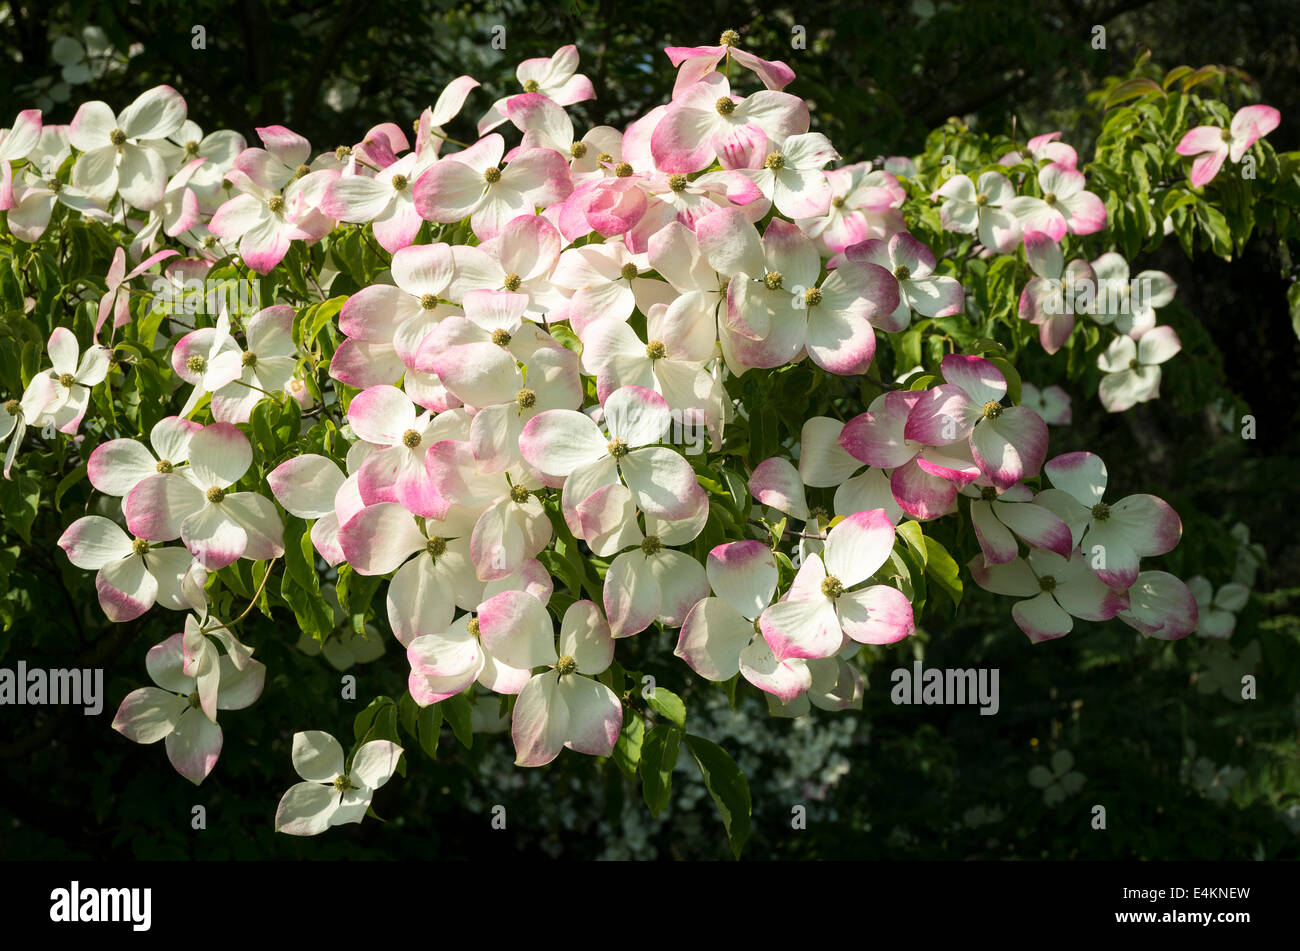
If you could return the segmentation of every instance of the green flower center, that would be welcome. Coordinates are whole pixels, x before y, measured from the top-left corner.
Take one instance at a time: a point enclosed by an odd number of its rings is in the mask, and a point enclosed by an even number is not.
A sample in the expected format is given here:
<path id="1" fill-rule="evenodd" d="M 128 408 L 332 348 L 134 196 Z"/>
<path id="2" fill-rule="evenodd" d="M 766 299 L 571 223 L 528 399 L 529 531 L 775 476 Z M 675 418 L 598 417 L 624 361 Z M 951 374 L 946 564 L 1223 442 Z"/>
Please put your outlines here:
<path id="1" fill-rule="evenodd" d="M 727 29 L 720 35 L 719 45 L 730 47 L 734 47 L 739 44 L 740 38 L 738 32 L 732 29 Z"/>
<path id="2" fill-rule="evenodd" d="M 301 164 L 296 167 L 294 174 L 294 179 L 300 179 L 311 173 L 311 170 L 309 166 L 305 164 Z"/>
<path id="3" fill-rule="evenodd" d="M 537 93 L 540 89 L 540 85 L 538 81 L 534 79 L 528 79 L 523 82 L 522 87 L 526 93 Z"/>
<path id="4" fill-rule="evenodd" d="M 521 485 L 517 485 L 512 487 L 509 494 L 512 501 L 518 504 L 525 504 L 529 499 L 531 494 L 527 488 Z"/>
<path id="5" fill-rule="evenodd" d="M 206 491 L 205 496 L 208 502 L 214 504 L 222 502 L 226 495 L 226 490 L 220 487 L 213 486 Z"/>
<path id="6" fill-rule="evenodd" d="M 776 271 L 771 271 L 766 273 L 764 279 L 764 283 L 767 288 L 774 291 L 781 289 L 783 281 L 783 277 L 781 273 Z"/>
<path id="7" fill-rule="evenodd" d="M 7 414 L 11 416 L 16 416 L 21 408 L 20 402 L 16 399 L 11 399 L 5 402 L 4 407 Z"/>
<path id="8" fill-rule="evenodd" d="M 1111 510 L 1108 504 L 1103 502 L 1099 502 L 1094 505 L 1091 510 L 1091 515 L 1092 519 L 1099 522 L 1103 522 L 1108 520 L 1111 514 Z"/>
<path id="9" fill-rule="evenodd" d="M 135 538 L 132 543 L 132 550 L 135 555 L 141 555 L 141 556 L 147 552 L 149 548 L 149 543 L 147 540 L 140 538 Z"/>
<path id="10" fill-rule="evenodd" d="M 990 502 L 996 500 L 998 497 L 997 489 L 992 486 L 986 486 L 981 489 L 981 498 L 983 501 Z"/>
<path id="11" fill-rule="evenodd" d="M 391 181 L 392 187 L 397 191 L 402 191 L 407 188 L 409 183 L 406 176 L 399 174 L 398 175 L 394 175 Z"/>
<path id="12" fill-rule="evenodd" d="M 630 281 L 636 277 L 638 273 L 636 265 L 630 262 L 623 264 L 620 270 L 620 275 L 622 279 Z"/>
<path id="13" fill-rule="evenodd" d="M 513 272 L 505 276 L 503 283 L 504 289 L 512 293 L 518 291 L 522 284 L 522 277 L 518 274 Z"/>
<path id="14" fill-rule="evenodd" d="M 1138 370 L 1140 366 L 1140 363 L 1136 357 L 1130 360 L 1128 365 L 1131 370 Z"/>
<path id="15" fill-rule="evenodd" d="M 441 537 L 437 536 L 428 539 L 426 546 L 426 551 L 431 557 L 435 559 L 442 556 L 446 552 L 447 546 L 447 540 Z"/>
<path id="16" fill-rule="evenodd" d="M 332 783 L 334 789 L 338 792 L 342 793 L 352 789 L 359 788 L 350 782 L 350 778 L 346 776 L 339 776 L 334 779 Z"/>
<path id="17" fill-rule="evenodd" d="M 1057 585 L 1057 580 L 1052 575 L 1045 575 L 1038 578 L 1039 587 L 1043 592 L 1050 593 L 1056 589 Z"/>
<path id="18" fill-rule="evenodd" d="M 897 281 L 902 281 L 910 279 L 910 269 L 907 265 L 901 264 L 896 266 L 893 273 Z"/>
<path id="19" fill-rule="evenodd" d="M 577 670 L 577 664 L 575 659 L 570 655 L 564 655 L 559 658 L 556 665 L 556 670 L 560 676 L 564 676 L 572 674 Z"/>
<path id="20" fill-rule="evenodd" d="M 1057 201 L 1057 197 L 1054 192 L 1049 192 L 1044 195 L 1044 201 L 1049 205 L 1055 205 Z"/>
<path id="21" fill-rule="evenodd" d="M 206 370 L 206 359 L 200 355 L 189 356 L 186 362 L 186 367 L 192 374 L 203 374 Z"/>
<path id="22" fill-rule="evenodd" d="M 206 235 L 203 240 L 203 247 L 209 250 L 213 249 L 217 243 L 217 238 L 213 235 Z"/>
<path id="23" fill-rule="evenodd" d="M 334 152 L 336 158 L 339 162 L 343 162 L 352 155 L 352 150 L 350 146 L 344 145 L 340 145 Z"/>
<path id="24" fill-rule="evenodd" d="M 650 556 L 658 553 L 662 550 L 663 546 L 660 536 L 655 535 L 648 535 L 643 540 L 640 546 L 641 550 L 645 555 Z"/>
<path id="25" fill-rule="evenodd" d="M 1003 411 L 1003 408 L 999 401 L 991 400 L 983 404 L 982 411 L 983 418 L 992 420 L 999 418 Z"/>
<path id="26" fill-rule="evenodd" d="M 63 373 L 58 377 L 58 381 L 64 388 L 70 388 L 76 380 L 72 373 Z"/>
<path id="27" fill-rule="evenodd" d="M 467 632 L 477 640 L 481 636 L 480 621 L 476 618 L 471 618 L 467 623 Z"/>
<path id="28" fill-rule="evenodd" d="M 257 363 L 257 355 L 253 352 L 245 352 L 241 358 L 241 365 L 244 367 L 256 367 Z"/>
<path id="29" fill-rule="evenodd" d="M 716 102 L 715 107 L 717 112 L 723 116 L 729 116 L 734 113 L 737 104 L 729 97 L 725 96 L 719 98 Z"/>
<path id="30" fill-rule="evenodd" d="M 821 585 L 821 590 L 824 596 L 830 600 L 835 600 L 843 594 L 844 590 L 843 583 L 836 576 L 828 575 L 823 581 Z"/>
<path id="31" fill-rule="evenodd" d="M 658 360 L 664 358 L 666 351 L 665 344 L 661 341 L 655 340 L 648 343 L 645 348 L 647 357 L 653 360 Z"/>
<path id="32" fill-rule="evenodd" d="M 627 444 L 624 440 L 616 438 L 608 442 L 607 447 L 609 454 L 617 459 L 625 457 L 629 451 Z"/>
<path id="33" fill-rule="evenodd" d="M 501 177 L 501 170 L 494 166 L 485 170 L 483 174 L 484 179 L 489 185 L 497 183 Z"/>
<path id="34" fill-rule="evenodd" d="M 282 197 L 278 196 L 273 196 L 268 200 L 267 205 L 270 211 L 277 214 L 281 213 L 284 209 L 285 203 Z"/>
<path id="35" fill-rule="evenodd" d="M 763 163 L 763 167 L 773 171 L 777 171 L 783 168 L 785 164 L 785 158 L 783 154 L 779 152 L 773 152 L 768 154 Z"/>
<path id="36" fill-rule="evenodd" d="M 846 203 L 845 197 L 841 196 L 837 196 L 832 199 L 832 206 L 837 209 L 842 209 Z"/>
<path id="37" fill-rule="evenodd" d="M 676 173 L 669 176 L 668 180 L 669 188 L 675 192 L 683 192 L 687 187 L 689 181 L 686 175 L 680 173 Z"/>
<path id="38" fill-rule="evenodd" d="M 623 178 L 632 176 L 634 172 L 632 165 L 624 161 L 617 164 L 615 168 L 615 173 L 617 177 Z"/>
<path id="39" fill-rule="evenodd" d="M 570 153 L 572 158 L 577 159 L 582 159 L 587 153 L 588 147 L 583 141 L 574 141 L 570 147 Z"/>
<path id="40" fill-rule="evenodd" d="M 810 308 L 819 305 L 822 301 L 822 291 L 818 288 L 813 288 L 805 289 L 804 296 L 805 305 Z"/>
<path id="41" fill-rule="evenodd" d="M 186 142 L 184 148 L 186 155 L 192 158 L 198 155 L 200 145 L 197 141 L 191 140 Z"/>
<path id="42" fill-rule="evenodd" d="M 201 705 L 201 700 L 198 691 L 196 690 L 189 694 L 188 699 L 189 706 L 192 708 L 199 708 Z"/>
<path id="43" fill-rule="evenodd" d="M 125 133 L 120 129 L 113 129 L 110 134 L 110 141 L 113 146 L 120 147 L 126 143 L 127 137 Z"/>
<path id="44" fill-rule="evenodd" d="M 436 308 L 438 303 L 438 297 L 430 292 L 422 296 L 420 300 L 420 305 L 423 310 L 432 310 Z"/>
<path id="45" fill-rule="evenodd" d="M 173 463 L 169 460 L 164 459 L 159 461 L 155 466 L 156 472 L 164 474 L 171 473 L 174 469 Z"/>
<path id="46" fill-rule="evenodd" d="M 516 401 L 521 410 L 531 409 L 536 403 L 536 393 L 530 389 L 522 388 L 516 393 Z"/>
<path id="47" fill-rule="evenodd" d="M 610 153 L 602 152 L 597 155 L 597 162 L 601 164 L 606 164 L 614 161 L 613 157 Z"/>
<path id="48" fill-rule="evenodd" d="M 976 205 L 982 207 L 987 205 L 989 200 L 987 195 L 983 193 L 979 193 L 976 198 Z"/>
<path id="49" fill-rule="evenodd" d="M 408 429 L 403 433 L 402 440 L 403 445 L 410 449 L 415 449 L 421 444 L 422 438 L 420 433 L 413 429 Z"/>
<path id="50" fill-rule="evenodd" d="M 502 347 L 506 347 L 510 343 L 512 338 L 508 331 L 501 329 L 496 329 L 491 336 L 491 342 Z"/>

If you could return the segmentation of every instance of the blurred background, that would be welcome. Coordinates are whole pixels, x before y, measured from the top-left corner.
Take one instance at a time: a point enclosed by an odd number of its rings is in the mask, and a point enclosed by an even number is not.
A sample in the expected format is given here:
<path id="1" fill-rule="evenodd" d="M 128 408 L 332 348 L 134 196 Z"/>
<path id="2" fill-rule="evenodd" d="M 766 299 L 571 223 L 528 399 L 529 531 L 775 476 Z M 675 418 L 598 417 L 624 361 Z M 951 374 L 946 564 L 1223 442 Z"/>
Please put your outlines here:
<path id="1" fill-rule="evenodd" d="M 1112 498 L 1143 490 L 1166 498 L 1184 518 L 1184 544 L 1149 566 L 1252 588 L 1230 641 L 1144 642 L 1124 625 L 1079 623 L 1067 639 L 1032 647 L 1010 620 L 1010 599 L 994 599 L 969 584 L 958 622 L 926 629 L 903 648 L 866 654 L 869 683 L 862 711 L 770 720 L 760 694 L 742 683 L 736 707 L 671 656 L 673 635 L 648 632 L 620 645 L 620 659 L 686 698 L 690 730 L 725 746 L 749 776 L 755 806 L 748 858 L 1295 858 L 1300 856 L 1300 549 L 1296 529 L 1300 345 L 1287 302 L 1286 251 L 1259 234 L 1239 260 L 1187 259 L 1172 240 L 1133 266 L 1168 270 L 1180 284 L 1177 302 L 1160 314 L 1178 329 L 1185 351 L 1165 368 L 1164 398 L 1117 417 L 1103 413 L 1092 391 L 1073 392 L 1075 426 L 1053 433 L 1052 454 L 1088 447 L 1108 461 Z M 159 82 L 177 87 L 204 132 L 284 123 L 323 150 L 357 142 L 374 123 L 393 120 L 406 129 L 451 78 L 466 72 L 485 83 L 447 133 L 472 140 L 474 123 L 496 96 L 516 91 L 515 63 L 574 42 L 599 98 L 570 108 L 577 126 L 622 125 L 668 98 L 675 74 L 661 48 L 714 43 L 723 29 L 739 30 L 744 47 L 796 70 L 789 91 L 809 99 L 815 130 L 826 132 L 847 161 L 917 153 L 930 129 L 957 115 L 979 130 L 1029 135 L 1061 129 L 1086 163 L 1101 114 L 1088 95 L 1147 49 L 1163 68 L 1217 64 L 1237 68 L 1284 118 L 1270 140 L 1279 152 L 1299 146 L 1300 3 L 1209 0 L 992 0 L 738 5 L 702 1 L 501 3 L 421 0 L 143 2 L 0 3 L 0 121 L 38 105 L 49 122 L 69 122 L 80 102 L 102 98 L 118 109 Z M 299 649 L 298 631 L 253 615 L 242 634 L 269 669 L 265 694 L 250 710 L 224 715 L 225 747 L 215 772 L 197 789 L 171 770 L 161 746 L 132 745 L 107 726 L 123 695 L 146 682 L 144 650 L 179 629 L 179 615 L 155 612 L 126 626 L 107 624 L 95 600 L 92 574 L 72 569 L 53 543 L 72 516 L 41 508 L 27 545 L 7 525 L 0 546 L 0 665 L 105 666 L 107 695 L 101 716 L 0 706 L 0 858 L 445 858 L 529 855 L 575 858 L 720 858 L 728 855 L 723 831 L 694 766 L 682 758 L 669 810 L 651 819 L 636 789 L 612 766 L 567 753 L 545 770 L 515 770 L 508 735 L 480 734 L 467 751 L 445 729 L 437 763 L 413 750 L 407 776 L 379 792 L 373 806 L 383 818 L 303 842 L 271 831 L 276 800 L 295 781 L 287 745 L 294 730 L 323 729 L 350 742 L 353 718 L 373 695 L 401 696 L 407 664 L 386 629 L 371 635 L 389 651 L 346 669 L 358 678 L 358 701 L 339 700 L 340 666 L 374 654 L 363 645 L 316 655 Z M 893 706 L 888 673 L 916 654 L 929 666 L 999 668 L 1001 711 L 982 718 L 975 707 Z M 1241 673 L 1258 677 L 1258 700 L 1240 699 Z M 1045 363 L 1021 367 L 1026 381 L 1052 382 Z M 1239 438 L 1243 413 L 1257 418 L 1257 439 Z M 1090 829 L 1095 804 L 1107 806 L 1107 830 Z M 507 830 L 491 829 L 492 806 L 506 806 Z M 1053 773 L 1048 789 L 1028 781 L 1035 765 Z M 192 806 L 206 807 L 207 829 L 192 829 Z M 807 828 L 790 827 L 796 805 L 807 809 Z M 505 26 L 505 50 L 491 45 L 495 26 Z"/>

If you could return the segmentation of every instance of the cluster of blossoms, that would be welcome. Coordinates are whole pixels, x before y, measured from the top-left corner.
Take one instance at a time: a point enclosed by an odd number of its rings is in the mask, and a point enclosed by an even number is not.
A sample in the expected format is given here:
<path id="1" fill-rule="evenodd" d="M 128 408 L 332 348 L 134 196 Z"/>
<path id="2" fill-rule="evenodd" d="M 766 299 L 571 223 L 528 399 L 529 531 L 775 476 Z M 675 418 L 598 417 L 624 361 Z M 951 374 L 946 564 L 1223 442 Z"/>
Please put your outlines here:
<path id="1" fill-rule="evenodd" d="M 60 542 L 75 565 L 93 571 L 105 614 L 122 622 L 157 605 L 189 613 L 184 630 L 149 652 L 150 686 L 128 696 L 113 725 L 139 743 L 165 738 L 173 764 L 199 783 L 221 749 L 215 710 L 245 707 L 259 695 L 265 669 L 209 610 L 216 573 L 240 559 L 266 563 L 285 555 L 283 511 L 306 521 L 321 568 L 387 578 L 387 620 L 408 661 L 410 696 L 423 708 L 477 687 L 510 698 L 517 764 L 546 765 L 564 749 L 608 757 L 624 726 L 625 702 L 603 680 L 619 641 L 657 626 L 679 630 L 675 654 L 711 682 L 743 676 L 785 713 L 861 707 L 862 676 L 850 661 L 861 646 L 897 643 L 915 631 L 912 596 L 895 569 L 902 524 L 968 513 L 981 549 L 968 567 L 977 584 L 1018 599 L 1012 618 L 1034 642 L 1068 634 L 1074 619 L 1120 618 L 1146 636 L 1177 639 L 1197 627 L 1196 598 L 1177 577 L 1138 564 L 1175 546 L 1182 526 L 1169 505 L 1147 494 L 1105 503 L 1106 468 L 1089 452 L 1048 458 L 1048 425 L 1069 422 L 1069 399 L 1058 387 L 1022 390 L 1020 405 L 995 359 L 951 352 L 932 373 L 897 381 L 850 420 L 808 418 L 799 439 L 741 476 L 765 518 L 729 528 L 730 539 L 703 552 L 697 544 L 721 503 L 711 491 L 730 427 L 748 414 L 735 381 L 809 361 L 821 380 L 872 372 L 879 338 L 964 311 L 964 288 L 906 226 L 900 177 L 868 163 L 844 165 L 800 98 L 783 91 L 794 73 L 742 50 L 730 30 L 716 47 L 669 48 L 678 76 L 672 99 L 620 130 L 601 125 L 580 136 L 563 107 L 595 95 L 572 46 L 518 67 L 521 91 L 493 103 L 474 143 L 449 153 L 444 132 L 479 83 L 461 76 L 418 118 L 413 142 L 397 124 L 375 125 L 360 143 L 315 155 L 307 140 L 282 126 L 260 127 L 255 148 L 234 132 L 201 133 L 169 86 L 148 91 L 119 114 L 103 103 L 85 103 L 69 127 L 45 126 L 29 111 L 0 135 L 0 204 L 16 237 L 39 240 L 57 204 L 134 235 L 114 262 L 89 346 L 61 327 L 49 338 L 49 367 L 0 411 L 7 470 L 28 426 L 78 434 L 94 389 L 115 367 L 113 336 L 132 321 L 130 280 L 165 265 L 162 282 L 183 283 L 227 261 L 268 276 L 290 252 L 357 229 L 388 268 L 341 303 L 328 380 L 313 380 L 291 302 L 218 315 L 172 340 L 161 331 L 180 408 L 141 440 L 108 439 L 87 457 L 88 479 L 101 494 L 122 499 L 120 520 L 91 515 L 72 524 Z M 1027 145 L 1037 172 L 1018 187 L 1001 172 L 952 176 L 935 194 L 944 226 L 1003 254 L 1023 246 L 1033 277 L 1020 304 L 1053 353 L 1073 331 L 1073 316 L 1056 310 L 1062 277 L 1127 284 L 1127 263 L 1116 255 L 1064 264 L 1060 241 L 1104 229 L 1107 215 L 1066 145 L 1047 135 Z M 292 759 L 304 782 L 285 795 L 277 822 L 282 831 L 305 835 L 364 816 L 371 792 L 390 778 L 402 749 L 384 740 L 363 744 L 350 763 L 328 734 L 297 733 Z M 1103 356 L 1102 400 L 1114 411 L 1157 395 L 1160 364 L 1179 347 L 1151 310 L 1173 296 L 1172 282 L 1157 274 L 1158 293 L 1099 312 L 1120 334 Z M 249 422 L 265 399 L 309 401 L 307 382 L 324 390 L 318 412 L 337 414 L 347 451 L 254 461 Z M 558 594 L 548 559 L 559 543 L 595 568 L 598 588 Z M 764 88 L 743 96 L 728 78 L 731 64 L 752 71 Z M 833 513 L 809 505 L 808 489 L 833 491 Z M 712 453 L 683 451 L 687 430 L 712 444 Z M 321 302 L 333 273 L 311 275 Z"/>

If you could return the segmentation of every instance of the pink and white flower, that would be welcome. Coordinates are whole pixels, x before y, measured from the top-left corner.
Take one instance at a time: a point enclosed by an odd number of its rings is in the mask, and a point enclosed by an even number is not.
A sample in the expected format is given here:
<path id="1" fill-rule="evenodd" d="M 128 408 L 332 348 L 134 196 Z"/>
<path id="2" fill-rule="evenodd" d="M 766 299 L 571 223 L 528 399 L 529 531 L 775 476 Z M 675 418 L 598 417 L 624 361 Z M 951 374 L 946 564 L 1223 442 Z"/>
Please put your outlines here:
<path id="1" fill-rule="evenodd" d="M 897 285 L 898 301 L 896 307 L 887 317 L 882 316 L 878 323 L 881 328 L 893 332 L 905 329 L 911 322 L 911 311 L 916 311 L 927 317 L 942 317 L 960 313 L 964 305 L 964 296 L 960 283 L 951 276 L 934 274 L 936 261 L 932 251 L 909 233 L 896 233 L 886 240 L 871 239 L 845 249 L 844 260 L 850 263 L 876 265 L 892 276 Z"/>
<path id="2" fill-rule="evenodd" d="M 1245 153 L 1261 138 L 1277 128 L 1280 123 L 1280 113 L 1276 108 L 1264 105 L 1242 107 L 1235 113 L 1227 130 L 1205 125 L 1190 129 L 1180 141 L 1175 150 L 1179 155 L 1195 157 L 1190 176 L 1191 185 L 1202 188 L 1216 177 L 1225 159 L 1240 162 Z"/>
<path id="3" fill-rule="evenodd" d="M 66 327 L 56 327 L 49 338 L 47 349 L 53 367 L 42 373 L 53 391 L 53 396 L 42 408 L 41 418 L 47 419 L 61 432 L 69 434 L 76 433 L 89 405 L 90 390 L 105 380 L 111 365 L 111 355 L 109 349 L 94 343 L 82 354 L 76 336 Z"/>
<path id="4" fill-rule="evenodd" d="M 176 771 L 196 785 L 201 784 L 216 764 L 223 742 L 222 730 L 216 722 L 216 710 L 242 710 L 257 700 L 263 689 L 266 670 L 264 665 L 250 659 L 240 668 L 230 656 L 210 656 L 203 671 L 189 673 L 184 646 L 185 634 L 178 633 L 151 648 L 146 657 L 147 670 L 157 686 L 139 688 L 125 697 L 113 720 L 112 727 L 134 742 L 148 744 L 164 739 L 168 758 Z M 204 679 L 209 670 L 218 672 L 219 685 L 211 699 L 201 697 Z"/>
<path id="5" fill-rule="evenodd" d="M 1128 597 L 1111 589 L 1089 569 L 1089 561 L 1076 549 L 1069 559 L 1045 549 L 1031 548 L 1026 559 L 1018 556 L 1005 564 L 986 564 L 982 556 L 976 556 L 968 566 L 976 583 L 989 592 L 1027 599 L 1017 602 L 1012 611 L 1013 620 L 1034 643 L 1066 636 L 1073 628 L 1073 618 L 1095 621 L 1108 620 L 1129 607 Z"/>
<path id="6" fill-rule="evenodd" d="M 370 740 L 357 749 L 349 766 L 345 765 L 343 749 L 334 737 L 318 730 L 294 733 L 292 759 L 296 772 L 305 781 L 290 788 L 279 801 L 275 821 L 276 830 L 291 835 L 316 835 L 333 826 L 361 822 L 369 809 L 374 793 L 391 779 L 403 752 L 401 747 L 389 740 Z"/>
<path id="7" fill-rule="evenodd" d="M 1060 241 L 1067 232 L 1076 235 L 1087 235 L 1101 230 L 1106 226 L 1107 214 L 1104 203 L 1096 194 L 1085 190 L 1086 180 L 1084 175 L 1075 169 L 1053 162 L 1043 167 L 1036 178 L 1044 197 L 1022 196 L 1012 198 L 1005 203 L 1004 208 L 1019 220 L 1025 231 L 1034 230 L 1043 231 L 1055 241 Z"/>
<path id="8" fill-rule="evenodd" d="M 748 540 L 722 544 L 714 548 L 707 557 L 707 576 L 714 595 L 699 601 L 691 609 L 681 627 L 675 653 L 699 675 L 713 682 L 727 681 L 739 672 L 746 680 L 788 704 L 813 684 L 808 662 L 795 656 L 778 662 L 767 642 L 756 628 L 755 621 L 769 605 L 777 588 L 778 572 L 772 552 L 763 542 Z"/>
<path id="9" fill-rule="evenodd" d="M 159 473 L 147 477 L 132 489 L 123 504 L 129 530 L 137 537 L 151 541 L 166 541 L 179 538 L 204 568 L 214 571 L 243 557 L 262 561 L 284 554 L 282 523 L 272 501 L 253 491 L 232 492 L 228 489 L 242 477 L 252 462 L 252 450 L 247 438 L 230 423 L 215 423 L 192 435 L 189 464 L 183 471 Z"/>
<path id="10" fill-rule="evenodd" d="M 95 101 L 82 104 L 69 127 L 69 142 L 82 153 L 72 168 L 72 184 L 105 206 L 118 194 L 133 207 L 148 210 L 162 200 L 168 176 L 163 156 L 149 144 L 149 140 L 165 139 L 180 128 L 186 117 L 186 102 L 175 89 L 163 84 L 145 92 L 118 115 L 105 102 Z"/>
<path id="11" fill-rule="evenodd" d="M 1000 253 L 1010 252 L 1020 240 L 1021 228 L 1015 216 L 1003 208 L 1015 195 L 1014 185 L 1003 175 L 993 170 L 980 175 L 977 186 L 967 175 L 958 174 L 951 177 L 939 188 L 936 194 L 947 199 L 939 212 L 944 229 L 961 233 L 978 235 L 980 242 L 987 248 Z"/>
<path id="12" fill-rule="evenodd" d="M 1047 426 L 1036 413 L 1022 406 L 1004 407 L 1001 402 L 1007 391 L 1005 377 L 990 361 L 978 356 L 950 354 L 940 362 L 946 382 L 925 392 L 912 408 L 904 432 L 905 438 L 931 446 L 947 446 L 959 441 L 968 441 L 972 455 L 980 470 L 999 489 L 1006 489 L 1023 479 L 1037 474 L 1046 456 L 1048 441 Z"/>
<path id="13" fill-rule="evenodd" d="M 579 61 L 577 46 L 571 44 L 560 48 L 552 56 L 533 58 L 522 61 L 516 68 L 516 77 L 525 93 L 536 93 L 554 101 L 557 105 L 564 106 L 595 98 L 595 90 L 589 78 L 577 72 Z M 509 96 L 497 100 L 478 122 L 478 134 L 482 136 L 506 121 L 506 106 Z"/>
<path id="14" fill-rule="evenodd" d="M 662 396 L 640 386 L 624 386 L 610 395 L 603 406 L 608 439 L 590 417 L 574 410 L 550 410 L 537 415 L 524 427 L 519 441 L 522 457 L 539 472 L 544 484 L 561 487 L 564 509 L 573 511 L 601 487 L 624 479 L 639 509 L 663 519 L 681 519 L 697 508 L 702 491 L 688 462 L 674 450 L 658 444 L 669 431 L 672 413 Z"/>
<path id="15" fill-rule="evenodd" d="M 1021 404 L 1038 414 L 1050 426 L 1068 426 L 1072 419 L 1071 397 L 1060 385 L 1051 385 L 1041 389 L 1033 383 L 1022 382 L 1021 393 Z"/>
<path id="16" fill-rule="evenodd" d="M 65 530 L 58 543 L 76 567 L 97 571 L 95 582 L 100 604 L 110 621 L 125 622 L 141 616 L 157 602 L 172 610 L 202 609 L 205 605 L 193 603 L 193 592 L 185 589 L 184 582 L 194 563 L 194 557 L 182 547 L 164 548 L 150 545 L 147 540 L 129 538 L 117 524 L 102 516 L 86 516 L 76 521 Z"/>
<path id="17" fill-rule="evenodd" d="M 781 90 L 795 78 L 794 72 L 784 62 L 765 60 L 739 47 L 740 36 L 733 30 L 726 30 L 721 36 L 718 46 L 666 47 L 665 51 L 673 65 L 679 69 L 673 92 L 674 100 L 697 82 L 713 73 L 719 62 L 735 60 L 737 64 L 754 72 L 769 90 Z"/>
<path id="18" fill-rule="evenodd" d="M 1140 557 L 1164 554 L 1176 547 L 1183 528 L 1177 513 L 1163 500 L 1148 494 L 1134 494 L 1112 504 L 1103 501 L 1108 475 L 1104 461 L 1090 452 L 1072 452 L 1055 457 L 1043 467 L 1054 488 L 1039 492 L 1034 501 L 1053 510 L 1070 528 L 1076 545 L 1082 544 L 1092 569 L 1102 581 L 1115 590 L 1127 590 L 1137 579 Z"/>
<path id="19" fill-rule="evenodd" d="M 1146 331 L 1136 341 L 1128 336 L 1116 337 L 1098 358 L 1098 366 L 1104 374 L 1099 385 L 1098 396 L 1109 413 L 1122 412 L 1141 402 L 1147 402 L 1158 397 L 1161 378 L 1161 364 L 1170 359 L 1181 350 L 1181 341 L 1172 327 L 1160 326 Z"/>
<path id="20" fill-rule="evenodd" d="M 561 622 L 557 651 L 548 616 L 544 639 L 541 632 L 512 627 L 501 631 L 496 624 L 484 627 L 483 637 L 493 651 L 521 668 L 546 667 L 550 669 L 531 678 L 518 695 L 513 714 L 511 735 L 516 749 L 516 766 L 542 766 L 553 761 L 564 747 L 593 756 L 610 756 L 622 728 L 623 709 L 615 693 L 593 677 L 603 672 L 613 659 L 614 647 L 609 628 L 595 603 L 583 600 L 570 605 Z"/>
<path id="21" fill-rule="evenodd" d="M 841 649 L 845 636 L 860 643 L 890 644 L 910 635 L 914 629 L 912 605 L 900 591 L 882 583 L 862 586 L 887 560 L 894 544 L 895 530 L 884 511 L 879 509 L 852 514 L 828 533 L 823 551 L 806 557 L 785 598 L 762 611 L 759 621 L 761 631 L 778 662 L 793 658 L 826 658 Z"/>

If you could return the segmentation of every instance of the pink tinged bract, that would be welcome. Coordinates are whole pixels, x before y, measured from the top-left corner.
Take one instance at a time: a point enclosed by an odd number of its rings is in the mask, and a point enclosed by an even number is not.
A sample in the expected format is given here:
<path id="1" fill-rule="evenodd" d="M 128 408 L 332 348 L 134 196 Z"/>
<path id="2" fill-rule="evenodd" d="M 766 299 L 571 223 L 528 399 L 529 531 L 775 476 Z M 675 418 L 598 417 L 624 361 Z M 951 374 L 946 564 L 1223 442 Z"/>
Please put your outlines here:
<path id="1" fill-rule="evenodd" d="M 1180 639 L 1198 628 L 1200 621 L 1197 601 L 1189 586 L 1173 575 L 1162 571 L 1146 571 L 1140 573 L 1128 591 L 1129 607 L 1117 616 L 1145 636 L 1165 640 Z"/>

